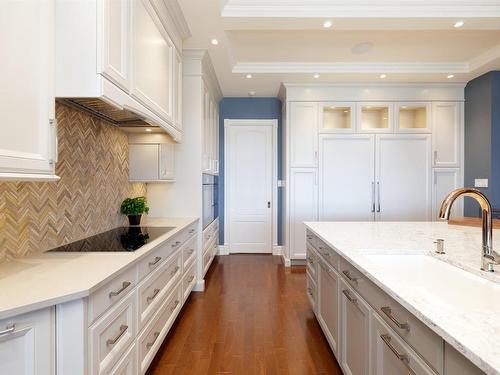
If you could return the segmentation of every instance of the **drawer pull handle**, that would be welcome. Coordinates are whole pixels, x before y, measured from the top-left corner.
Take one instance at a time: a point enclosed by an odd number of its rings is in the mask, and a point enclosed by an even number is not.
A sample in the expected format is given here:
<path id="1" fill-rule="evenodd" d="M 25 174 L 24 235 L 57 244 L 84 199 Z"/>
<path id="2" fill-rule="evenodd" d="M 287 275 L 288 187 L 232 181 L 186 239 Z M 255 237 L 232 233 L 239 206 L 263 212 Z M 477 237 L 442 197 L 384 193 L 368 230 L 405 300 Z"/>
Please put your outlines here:
<path id="1" fill-rule="evenodd" d="M 117 296 L 127 289 L 131 284 L 130 282 L 126 281 L 122 283 L 122 287 L 117 291 L 113 291 L 109 293 L 109 298 L 111 298 L 115 296 Z"/>
<path id="2" fill-rule="evenodd" d="M 307 288 L 307 290 L 308 294 L 312 297 L 313 296 L 312 289 L 311 288 Z"/>
<path id="3" fill-rule="evenodd" d="M 193 254 L 195 250 L 194 249 L 190 249 L 188 253 L 188 255 L 192 255 Z"/>
<path id="4" fill-rule="evenodd" d="M 116 343 L 124 334 L 127 330 L 128 329 L 128 325 L 121 325 L 119 334 L 113 339 L 109 339 L 105 342 L 108 346 L 116 344 Z"/>
<path id="5" fill-rule="evenodd" d="M 180 301 L 178 300 L 176 300 L 173 305 L 170 309 L 170 312 L 173 312 L 178 305 L 179 305 Z"/>
<path id="6" fill-rule="evenodd" d="M 356 298 L 351 295 L 349 290 L 343 290 L 343 293 L 349 301 L 355 304 L 357 304 L 357 298 Z"/>
<path id="7" fill-rule="evenodd" d="M 323 252 L 323 255 L 329 258 L 331 257 L 329 256 L 331 256 L 329 252 Z"/>
<path id="8" fill-rule="evenodd" d="M 312 240 L 313 238 L 313 236 L 309 235 L 306 236 L 308 240 Z"/>
<path id="9" fill-rule="evenodd" d="M 8 335 L 14 333 L 15 329 L 15 324 L 13 324 L 9 326 L 6 326 L 6 329 L 2 331 L 0 331 L 0 336 Z"/>
<path id="10" fill-rule="evenodd" d="M 178 266 L 176 266 L 172 272 L 171 271 L 170 276 L 174 276 L 179 270 L 181 268 Z"/>
<path id="11" fill-rule="evenodd" d="M 193 275 L 191 275 L 188 280 L 188 282 L 190 282 L 194 280 L 195 276 Z"/>
<path id="12" fill-rule="evenodd" d="M 149 349 L 152 347 L 158 338 L 160 334 L 161 333 L 157 331 L 157 332 L 154 333 L 154 336 L 153 341 L 150 342 L 146 344 L 146 348 Z"/>
<path id="13" fill-rule="evenodd" d="M 179 241 L 177 241 L 170 246 L 173 248 L 174 248 L 178 246 L 178 244 L 179 246 L 181 242 Z"/>
<path id="14" fill-rule="evenodd" d="M 404 363 L 408 367 L 410 360 L 407 354 L 403 354 L 399 353 L 395 347 L 393 346 L 391 342 L 392 338 L 387 334 L 381 334 L 380 337 L 391 351 L 393 352 L 398 359 Z M 415 374 L 412 369 L 410 369 L 412 374 Z"/>
<path id="15" fill-rule="evenodd" d="M 193 234 L 195 231 L 195 229 L 191 229 L 189 232 L 189 234 Z"/>
<path id="16" fill-rule="evenodd" d="M 390 307 L 388 306 L 383 306 L 385 307 L 381 307 L 381 311 L 399 328 L 402 329 L 409 331 L 410 331 L 410 327 L 408 323 L 404 322 L 403 323 L 398 320 L 393 314 L 392 316 L 392 311 Z"/>
<path id="17" fill-rule="evenodd" d="M 158 256 L 154 258 L 154 261 L 150 262 L 149 261 L 149 266 L 152 267 L 159 263 L 161 261 L 162 257 L 158 257 Z"/>
<path id="18" fill-rule="evenodd" d="M 353 282 L 357 282 L 358 280 L 358 278 L 353 277 L 350 273 L 350 271 L 346 270 L 342 271 L 342 272 L 346 277 L 349 281 Z"/>
<path id="19" fill-rule="evenodd" d="M 153 294 L 151 296 L 147 297 L 147 302 L 148 304 L 155 299 L 158 294 L 160 291 L 160 289 L 156 288 L 158 289 L 154 289 Z"/>

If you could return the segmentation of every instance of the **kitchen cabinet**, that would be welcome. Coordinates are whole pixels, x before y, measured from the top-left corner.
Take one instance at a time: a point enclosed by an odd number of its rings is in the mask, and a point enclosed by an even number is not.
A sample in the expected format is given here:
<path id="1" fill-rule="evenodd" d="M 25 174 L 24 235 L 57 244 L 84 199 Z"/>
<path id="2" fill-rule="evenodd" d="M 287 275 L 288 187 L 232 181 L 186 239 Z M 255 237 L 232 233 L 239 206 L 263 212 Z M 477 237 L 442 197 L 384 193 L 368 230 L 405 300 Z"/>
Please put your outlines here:
<path id="1" fill-rule="evenodd" d="M 219 171 L 219 159 L 218 155 L 219 151 L 219 144 L 218 140 L 219 128 L 219 113 L 217 103 L 207 86 L 204 83 L 203 88 L 203 125 L 202 123 L 203 138 L 202 142 L 203 148 L 202 155 L 203 153 L 203 173 L 218 175 Z"/>
<path id="2" fill-rule="evenodd" d="M 329 135 L 321 134 L 319 141 L 319 220 L 324 221 L 347 220 L 358 221 L 374 221 L 375 181 L 375 135 Z"/>
<path id="3" fill-rule="evenodd" d="M 441 205 L 445 197 L 452 191 L 463 186 L 461 174 L 461 170 L 458 168 L 433 168 L 433 186 L 432 209 L 432 220 L 438 220 L 438 216 Z M 452 217 L 456 217 L 463 216 L 463 197 L 460 197 L 454 204 L 452 208 Z"/>
<path id="4" fill-rule="evenodd" d="M 431 219 L 431 139 L 429 135 L 380 135 L 376 137 L 376 220 L 381 221 L 423 221 Z"/>
<path id="5" fill-rule="evenodd" d="M 0 180 L 57 180 L 54 167 L 57 161 L 57 124 L 55 116 L 55 98 L 54 94 L 55 68 L 55 0 L 27 1 L 8 0 L 1 3 L 0 18 L 0 49 L 2 53 L 0 68 L 4 74 L 0 88 L 1 101 L 0 106 L 3 116 L 0 128 L 4 136 L 0 138 Z"/>
<path id="6" fill-rule="evenodd" d="M 182 67 L 182 57 L 179 51 L 175 50 L 174 54 L 173 69 L 173 92 L 172 96 L 173 102 L 173 109 L 174 125 L 177 129 L 182 130 L 182 76 L 183 72 Z"/>
<path id="7" fill-rule="evenodd" d="M 47 375 L 55 375 L 55 319 L 53 307 L 36 311 L 0 321 L 0 374 Z"/>
<path id="8" fill-rule="evenodd" d="M 132 86 L 131 90 L 132 96 L 153 110 L 163 118 L 172 121 L 173 117 L 172 108 L 172 88 L 174 81 L 172 75 L 172 71 L 174 51 L 174 46 L 148 2 L 141 0 L 132 1 L 131 14 L 131 25 L 132 41 L 131 45 L 132 67 Z M 158 75 L 154 72 L 164 72 Z"/>
<path id="9" fill-rule="evenodd" d="M 319 104 L 319 133 L 355 133 L 356 129 L 356 118 L 355 103 L 349 102 L 328 102 Z"/>
<path id="10" fill-rule="evenodd" d="M 399 102 L 395 104 L 396 121 L 395 126 L 395 132 L 402 133 L 430 133 L 432 120 L 431 115 L 431 105 L 427 102 L 407 102 L 409 103 Z"/>
<path id="11" fill-rule="evenodd" d="M 135 182 L 171 182 L 175 180 L 175 144 L 167 135 L 161 134 L 135 134 L 133 133 L 129 135 L 129 180 Z"/>
<path id="12" fill-rule="evenodd" d="M 341 308 L 341 359 L 340 363 L 346 374 L 351 375 L 368 375 L 370 370 L 370 356 L 369 352 L 370 322 L 371 316 L 369 307 L 353 290 L 353 289 L 342 280 L 340 286 L 341 292 L 340 296 L 341 300 L 340 304 Z"/>
<path id="13" fill-rule="evenodd" d="M 309 102 L 305 103 L 291 103 L 289 116 L 290 120 L 289 133 L 290 131 L 290 167 L 316 167 L 318 155 L 318 139 L 317 135 L 318 129 L 318 104 Z"/>
<path id="14" fill-rule="evenodd" d="M 461 164 L 461 160 L 463 137 L 462 115 L 463 109 L 463 103 L 455 102 L 437 102 L 432 105 L 433 125 L 433 167 L 459 167 Z"/>
<path id="15" fill-rule="evenodd" d="M 444 375 L 484 375 L 485 373 L 478 368 L 471 362 L 450 345 L 445 342 L 444 351 Z"/>
<path id="16" fill-rule="evenodd" d="M 306 251 L 305 228 L 304 221 L 316 221 L 318 218 L 317 173 L 317 169 L 313 168 L 292 168 L 290 176 L 290 204 L 289 208 L 290 214 L 290 254 L 292 259 L 305 259 Z"/>
<path id="17" fill-rule="evenodd" d="M 386 102 L 362 102 L 357 104 L 357 113 L 358 131 L 362 133 L 389 133 L 393 132 L 393 107 L 392 103 Z"/>
<path id="18" fill-rule="evenodd" d="M 317 317 L 320 324 L 333 352 L 338 360 L 340 357 L 339 349 L 340 329 L 340 306 L 339 301 L 340 277 L 336 271 L 325 262 L 319 259 L 318 276 L 318 281 L 319 287 L 317 293 L 319 295 L 318 300 Z"/>

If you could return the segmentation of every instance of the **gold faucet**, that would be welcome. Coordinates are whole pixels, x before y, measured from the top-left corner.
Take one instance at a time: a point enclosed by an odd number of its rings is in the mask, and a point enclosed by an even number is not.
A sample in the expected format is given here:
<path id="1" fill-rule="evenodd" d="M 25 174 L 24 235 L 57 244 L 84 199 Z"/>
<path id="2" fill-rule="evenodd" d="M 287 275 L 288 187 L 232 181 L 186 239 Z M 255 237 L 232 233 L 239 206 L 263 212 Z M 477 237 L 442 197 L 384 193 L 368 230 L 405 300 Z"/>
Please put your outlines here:
<path id="1" fill-rule="evenodd" d="M 452 205 L 457 198 L 461 196 L 465 196 L 473 198 L 479 203 L 482 213 L 482 242 L 481 265 L 481 270 L 489 272 L 494 272 L 494 265 L 500 264 L 500 255 L 492 249 L 492 210 L 490 202 L 485 195 L 478 190 L 467 188 L 461 188 L 455 190 L 448 194 L 442 203 L 439 213 L 439 218 L 449 220 Z"/>

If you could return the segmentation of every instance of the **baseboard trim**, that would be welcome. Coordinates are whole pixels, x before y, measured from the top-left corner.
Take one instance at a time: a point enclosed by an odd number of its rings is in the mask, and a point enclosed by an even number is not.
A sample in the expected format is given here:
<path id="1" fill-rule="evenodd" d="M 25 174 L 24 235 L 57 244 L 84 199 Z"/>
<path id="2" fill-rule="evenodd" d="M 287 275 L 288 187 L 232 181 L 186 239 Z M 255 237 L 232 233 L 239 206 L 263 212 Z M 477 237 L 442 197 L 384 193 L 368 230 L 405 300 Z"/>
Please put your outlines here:
<path id="1" fill-rule="evenodd" d="M 218 250 L 218 255 L 221 256 L 229 255 L 229 247 L 226 245 L 219 245 Z"/>
<path id="2" fill-rule="evenodd" d="M 197 281 L 197 282 L 193 288 L 193 291 L 196 292 L 204 292 L 205 288 L 205 280 L 204 279 Z"/>
<path id="3" fill-rule="evenodd" d="M 272 254 L 276 256 L 282 256 L 283 254 L 283 247 L 278 245 L 274 245 L 273 247 Z"/>
<path id="4" fill-rule="evenodd" d="M 283 254 L 281 254 L 281 258 L 282 262 L 286 268 L 291 267 L 291 260 L 288 258 Z"/>

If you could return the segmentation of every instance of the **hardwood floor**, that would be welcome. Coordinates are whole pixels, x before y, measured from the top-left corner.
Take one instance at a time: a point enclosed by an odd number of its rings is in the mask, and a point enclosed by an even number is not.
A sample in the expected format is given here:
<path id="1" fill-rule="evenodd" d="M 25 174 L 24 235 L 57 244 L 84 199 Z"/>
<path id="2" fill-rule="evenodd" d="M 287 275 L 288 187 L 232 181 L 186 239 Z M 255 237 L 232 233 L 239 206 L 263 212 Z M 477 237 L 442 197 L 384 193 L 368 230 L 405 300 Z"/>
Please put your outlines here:
<path id="1" fill-rule="evenodd" d="M 202 293 L 192 293 L 149 369 L 148 375 L 185 374 L 231 374 L 240 375 L 263 374 L 324 374 L 333 375 L 342 374 L 308 303 L 305 291 L 305 267 L 287 269 L 281 265 L 280 258 L 269 255 L 231 255 L 216 258 L 206 278 L 206 291 Z"/>

